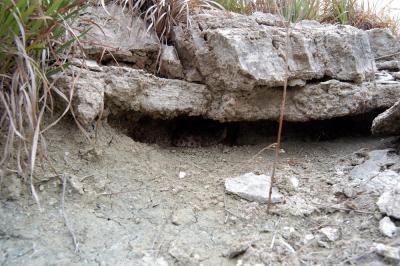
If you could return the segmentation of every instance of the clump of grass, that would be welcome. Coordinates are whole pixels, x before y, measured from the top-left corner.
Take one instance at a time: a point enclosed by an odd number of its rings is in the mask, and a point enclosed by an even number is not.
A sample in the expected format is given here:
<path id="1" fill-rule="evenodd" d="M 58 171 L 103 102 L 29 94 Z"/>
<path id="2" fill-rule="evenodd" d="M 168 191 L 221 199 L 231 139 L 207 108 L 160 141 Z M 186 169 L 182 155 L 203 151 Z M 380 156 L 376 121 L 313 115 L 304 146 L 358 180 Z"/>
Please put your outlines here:
<path id="1" fill-rule="evenodd" d="M 57 95 L 69 103 L 70 97 L 57 89 L 49 82 L 48 77 L 52 74 L 66 68 L 65 59 L 71 45 L 80 36 L 75 36 L 68 23 L 70 21 L 78 16 L 80 11 L 84 8 L 86 1 L 82 0 L 47 0 L 41 1 L 19 0 L 1 0 L 0 5 L 0 130 L 2 136 L 0 140 L 3 150 L 0 160 L 0 168 L 10 167 L 16 170 L 17 174 L 30 183 L 32 194 L 39 204 L 33 183 L 33 176 L 37 154 L 42 155 L 45 150 L 45 141 L 43 135 L 44 131 L 50 127 L 42 128 L 44 115 L 53 111 L 53 96 Z M 59 120 L 56 120 L 51 126 Z"/>
<path id="2" fill-rule="evenodd" d="M 335 23 L 354 26 L 362 29 L 383 28 L 391 28 L 393 32 L 397 32 L 399 22 L 389 15 L 389 10 L 388 6 L 378 9 L 376 3 L 375 5 L 354 0 L 257 0 L 253 1 L 249 0 L 217 0 L 226 10 L 235 12 L 248 14 L 257 11 L 281 15 L 288 21 L 294 22 L 306 19 L 316 20 L 321 22 L 330 23 Z"/>
<path id="3" fill-rule="evenodd" d="M 375 28 L 391 28 L 395 33 L 398 27 L 398 22 L 394 18 L 390 16 L 388 6 L 378 9 L 376 4 L 365 3 L 354 0 L 326 0 L 322 2 L 320 21 L 331 23 L 337 23 L 347 25 L 351 25 L 365 30 Z"/>
<path id="4" fill-rule="evenodd" d="M 289 21 L 294 22 L 306 19 L 317 19 L 320 5 L 320 0 L 256 0 L 254 3 L 250 2 L 246 12 L 249 13 L 256 11 L 259 11 L 267 13 L 278 14 L 282 16 Z M 222 0 L 220 1 L 226 1 Z"/>
<path id="5" fill-rule="evenodd" d="M 161 42 L 166 42 L 169 40 L 171 31 L 173 27 L 181 23 L 188 25 L 190 24 L 190 12 L 195 9 L 212 9 L 214 8 L 223 9 L 222 6 L 213 0 L 115 0 L 114 3 L 121 5 L 127 8 L 135 15 L 141 16 L 148 25 L 148 30 L 154 30 L 159 38 Z M 106 9 L 106 0 L 99 0 L 105 9 Z M 237 3 L 243 0 L 225 0 Z"/>

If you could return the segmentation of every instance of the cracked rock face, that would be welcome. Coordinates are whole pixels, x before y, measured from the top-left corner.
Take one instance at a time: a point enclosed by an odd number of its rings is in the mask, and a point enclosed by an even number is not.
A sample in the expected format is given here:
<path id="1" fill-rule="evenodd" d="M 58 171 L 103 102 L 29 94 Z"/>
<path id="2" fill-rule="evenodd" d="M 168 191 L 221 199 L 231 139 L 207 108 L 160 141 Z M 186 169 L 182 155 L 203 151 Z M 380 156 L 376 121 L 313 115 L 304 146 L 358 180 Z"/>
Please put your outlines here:
<path id="1" fill-rule="evenodd" d="M 399 135 L 400 133 L 400 101 L 398 101 L 390 108 L 384 112 L 374 119 L 372 126 L 372 133 L 376 135 Z"/>
<path id="2" fill-rule="evenodd" d="M 73 106 L 77 116 L 83 124 L 88 124 L 95 120 L 105 108 L 114 114 L 132 113 L 166 119 L 181 116 L 198 116 L 223 122 L 236 121 L 276 120 L 279 114 L 282 89 L 286 75 L 285 53 L 288 48 L 288 86 L 285 119 L 289 121 L 300 121 L 321 120 L 364 113 L 379 109 L 390 108 L 400 97 L 400 82 L 394 79 L 372 82 L 376 69 L 374 57 L 396 50 L 394 38 L 388 31 L 374 30 L 367 32 L 349 26 L 323 25 L 314 21 L 305 21 L 292 25 L 288 33 L 282 20 L 273 15 L 258 13 L 248 16 L 225 12 L 213 11 L 193 15 L 191 27 L 176 26 L 173 30 L 171 43 L 163 46 L 158 63 L 157 58 L 161 48 L 155 35 L 140 30 L 144 25 L 142 20 L 124 15 L 119 7 L 109 7 L 109 12 L 115 16 L 109 19 L 101 7 L 93 8 L 85 15 L 104 27 L 104 34 L 94 30 L 83 40 L 89 57 L 95 57 L 106 48 L 125 66 L 95 66 L 91 63 L 81 70 L 74 66 L 65 74 L 54 77 L 57 81 L 56 85 L 67 91 L 72 87 L 74 74 L 81 73 L 74 86 L 75 93 Z M 384 48 L 380 43 L 390 41 Z M 289 41 L 286 47 L 286 37 Z"/>
<path id="3" fill-rule="evenodd" d="M 247 93 L 234 93 L 224 92 L 214 93 L 205 85 L 187 82 L 182 80 L 159 78 L 142 70 L 120 67 L 111 67 L 103 66 L 101 72 L 94 71 L 72 67 L 69 72 L 55 78 L 57 87 L 67 90 L 73 82 L 75 76 L 80 73 L 80 77 L 74 84 L 74 109 L 81 122 L 89 123 L 99 116 L 104 106 L 115 114 L 127 112 L 132 112 L 158 118 L 173 118 L 181 115 L 190 116 L 200 116 L 221 121 L 253 121 L 261 119 L 273 120 L 278 118 L 280 106 L 281 92 L 280 88 L 273 88 L 267 89 L 260 87 Z M 376 109 L 390 107 L 400 95 L 400 86 L 393 84 L 375 86 L 371 83 L 363 83 L 359 85 L 333 80 L 288 90 L 285 118 L 289 121 L 307 121 L 317 119 L 321 120 L 336 117 L 363 113 Z"/>
<path id="4" fill-rule="evenodd" d="M 184 81 L 159 78 L 142 70 L 123 67 L 111 67 L 103 66 L 101 72 L 97 72 L 73 67 L 65 73 L 52 78 L 56 81 L 55 85 L 66 91 L 74 81 L 74 77 L 80 72 L 80 77 L 74 84 L 75 91 L 74 96 L 74 109 L 80 122 L 87 124 L 93 121 L 102 111 L 102 105 L 106 106 L 113 113 L 124 112 L 128 111 L 156 117 L 171 118 L 181 115 L 200 116 L 206 111 L 210 96 L 208 91 L 204 85 L 191 83 Z"/>
<path id="5" fill-rule="evenodd" d="M 96 6 L 89 7 L 83 17 L 88 21 L 93 21 L 99 26 L 92 26 L 90 31 L 84 35 L 81 41 L 85 53 L 88 57 L 105 63 L 112 62 L 115 64 L 115 59 L 120 63 L 125 63 L 135 68 L 144 69 L 154 72 L 156 69 L 156 62 L 160 47 L 159 42 L 155 34 L 148 32 L 145 23 L 139 18 L 135 18 L 128 14 L 125 14 L 119 6 L 107 6 L 108 15 L 102 6 L 94 7 Z"/>
<path id="6" fill-rule="evenodd" d="M 263 13 L 255 16 L 246 16 L 232 13 L 211 12 L 194 16 L 192 26 L 186 31 L 179 27 L 174 28 L 174 42 L 187 74 L 197 71 L 202 81 L 214 90 L 238 91 L 251 90 L 258 86 L 274 87 L 283 86 L 286 73 L 285 57 L 286 45 L 286 38 L 289 37 L 288 53 L 289 80 L 297 79 L 304 80 L 317 80 L 323 78 L 330 78 L 345 81 L 360 82 L 373 77 L 375 70 L 375 64 L 370 48 L 368 36 L 364 31 L 348 26 L 323 25 L 313 21 L 304 21 L 293 25 L 287 37 L 287 29 L 282 26 L 271 26 L 266 23 L 262 23 Z"/>

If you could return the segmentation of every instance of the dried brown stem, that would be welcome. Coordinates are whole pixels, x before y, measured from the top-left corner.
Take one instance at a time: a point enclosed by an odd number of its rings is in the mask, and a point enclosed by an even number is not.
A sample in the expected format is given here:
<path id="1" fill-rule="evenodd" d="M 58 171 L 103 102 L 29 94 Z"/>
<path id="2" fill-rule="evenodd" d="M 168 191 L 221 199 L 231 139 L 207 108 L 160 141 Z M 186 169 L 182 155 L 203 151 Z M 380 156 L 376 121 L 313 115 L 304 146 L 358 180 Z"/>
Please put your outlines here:
<path id="1" fill-rule="evenodd" d="M 286 36 L 285 59 L 285 77 L 284 82 L 282 99 L 280 108 L 279 123 L 277 138 L 275 149 L 275 155 L 272 168 L 271 179 L 269 190 L 268 199 L 267 213 L 269 213 L 271 206 L 272 202 L 271 198 L 272 196 L 272 190 L 273 186 L 276 182 L 276 169 L 279 162 L 280 153 L 279 153 L 281 145 L 281 139 L 283 124 L 286 100 L 287 91 L 288 77 L 289 73 L 288 64 L 289 44 L 290 30 L 290 21 L 287 21 L 286 30 Z"/>

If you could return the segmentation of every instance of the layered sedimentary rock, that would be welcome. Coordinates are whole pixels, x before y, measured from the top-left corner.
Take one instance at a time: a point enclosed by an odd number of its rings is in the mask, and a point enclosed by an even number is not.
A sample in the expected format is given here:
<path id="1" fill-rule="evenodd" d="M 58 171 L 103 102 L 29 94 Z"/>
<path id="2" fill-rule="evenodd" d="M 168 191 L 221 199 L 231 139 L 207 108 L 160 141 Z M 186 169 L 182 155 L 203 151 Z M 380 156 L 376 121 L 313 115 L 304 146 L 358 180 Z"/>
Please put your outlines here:
<path id="1" fill-rule="evenodd" d="M 80 73 L 74 86 L 75 94 L 75 105 L 78 116 L 82 121 L 89 122 L 97 117 L 104 106 L 115 114 L 121 113 L 132 112 L 159 118 L 171 118 L 179 116 L 200 116 L 221 121 L 251 121 L 264 119 L 273 120 L 277 119 L 279 115 L 281 88 L 273 88 L 257 87 L 250 91 L 236 92 L 221 92 L 215 93 L 206 86 L 181 80 L 160 78 L 141 70 L 121 67 L 112 67 L 102 66 L 100 72 L 72 67 L 67 74 L 60 75 L 56 79 L 56 85 L 61 88 L 68 89 L 74 78 Z M 293 87 L 288 90 L 286 111 L 285 116 L 287 121 L 300 121 L 319 120 L 342 116 L 364 113 L 376 109 L 387 108 L 394 104 L 395 99 L 400 97 L 400 86 L 393 84 L 375 86 L 374 83 L 365 82 L 358 85 L 334 80 L 306 85 L 302 87 Z"/>
<path id="2" fill-rule="evenodd" d="M 283 86 L 286 76 L 286 65 L 285 54 L 288 49 L 288 80 L 302 80 L 306 81 L 330 78 L 345 81 L 360 82 L 373 77 L 375 70 L 375 63 L 370 48 L 368 36 L 364 31 L 348 26 L 323 25 L 314 21 L 305 21 L 293 25 L 289 31 L 278 22 L 272 26 L 262 23 L 263 14 L 248 16 L 210 12 L 205 14 L 200 14 L 193 17 L 193 23 L 187 31 L 182 27 L 175 27 L 174 32 L 174 43 L 189 79 L 197 71 L 197 81 L 206 84 L 214 90 L 219 89 L 230 91 L 250 90 L 258 86 L 275 87 Z"/>
<path id="3" fill-rule="evenodd" d="M 69 89 L 72 84 L 74 73 L 81 72 L 79 80 L 75 82 L 75 107 L 78 118 L 86 123 L 90 123 L 105 109 L 113 113 L 131 112 L 160 118 L 170 118 L 178 116 L 199 116 L 221 121 L 237 121 L 274 120 L 278 117 L 283 85 L 288 77 L 288 89 L 285 119 L 289 121 L 302 121 L 319 120 L 363 113 L 392 106 L 400 96 L 400 83 L 393 78 L 374 81 L 376 70 L 375 58 L 396 51 L 397 43 L 389 31 L 381 30 L 363 31 L 350 26 L 324 25 L 314 21 L 305 21 L 291 25 L 288 29 L 279 17 L 269 14 L 256 13 L 248 16 L 225 12 L 212 11 L 193 15 L 191 25 L 187 27 L 182 25 L 174 27 L 170 44 L 160 47 L 155 36 L 144 31 L 134 33 L 129 27 L 121 27 L 128 19 L 125 14 L 115 15 L 112 22 L 106 22 L 106 38 L 96 31 L 85 39 L 85 48 L 89 55 L 95 55 L 102 46 L 89 41 L 95 40 L 104 46 L 116 48 L 113 55 L 126 65 L 87 67 L 82 69 L 74 68 L 65 74 L 55 77 L 60 88 Z M 94 8 L 95 14 L 86 15 L 105 24 L 105 14 Z M 136 23 L 143 23 L 137 18 L 130 20 Z M 108 9 L 117 14 L 116 7 Z M 154 58 L 155 53 L 161 55 Z"/>
<path id="4" fill-rule="evenodd" d="M 156 72 L 156 62 L 161 46 L 156 35 L 148 31 L 144 21 L 137 17 L 133 17 L 117 6 L 109 6 L 106 11 L 101 7 L 95 7 L 93 6 L 88 8 L 86 12 L 81 19 L 81 23 L 86 23 L 90 25 L 91 29 L 88 33 L 84 34 L 81 40 L 83 51 L 89 58 L 105 63 L 111 63 L 116 65 L 121 64 L 128 64 L 132 67 L 146 70 Z"/>

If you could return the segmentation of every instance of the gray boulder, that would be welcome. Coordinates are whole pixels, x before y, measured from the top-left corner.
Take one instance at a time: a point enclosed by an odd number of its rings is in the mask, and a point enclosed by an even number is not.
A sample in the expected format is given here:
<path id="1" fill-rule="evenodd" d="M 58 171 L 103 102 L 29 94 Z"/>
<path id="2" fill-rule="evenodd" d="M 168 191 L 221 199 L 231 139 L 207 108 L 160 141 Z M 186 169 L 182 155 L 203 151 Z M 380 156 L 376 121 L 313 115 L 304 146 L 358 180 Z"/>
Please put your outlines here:
<path id="1" fill-rule="evenodd" d="M 269 26 L 273 23 L 266 16 L 264 24 L 262 13 L 255 16 L 246 16 L 232 13 L 216 11 L 211 11 L 204 14 L 198 14 L 193 17 L 194 22 L 187 32 L 180 27 L 174 27 L 174 43 L 180 57 L 186 73 L 197 72 L 200 80 L 214 90 L 224 90 L 232 92 L 247 91 L 254 89 L 260 86 L 270 87 L 283 86 L 286 74 L 286 69 L 284 57 L 285 52 L 286 28 L 282 26 Z M 314 21 L 306 21 L 292 25 L 290 32 L 289 55 L 288 61 L 289 67 L 289 80 L 297 79 L 304 80 L 316 80 L 324 78 L 330 78 L 345 81 L 360 82 L 373 77 L 375 70 L 375 65 L 369 44 L 368 36 L 364 31 L 348 26 L 324 25 Z"/>
<path id="2" fill-rule="evenodd" d="M 372 29 L 367 31 L 368 36 L 372 52 L 375 58 L 380 58 L 385 57 L 384 59 L 388 60 L 393 59 L 399 59 L 400 57 L 399 55 L 394 55 L 400 51 L 400 44 L 398 40 L 392 33 L 390 29 Z"/>

